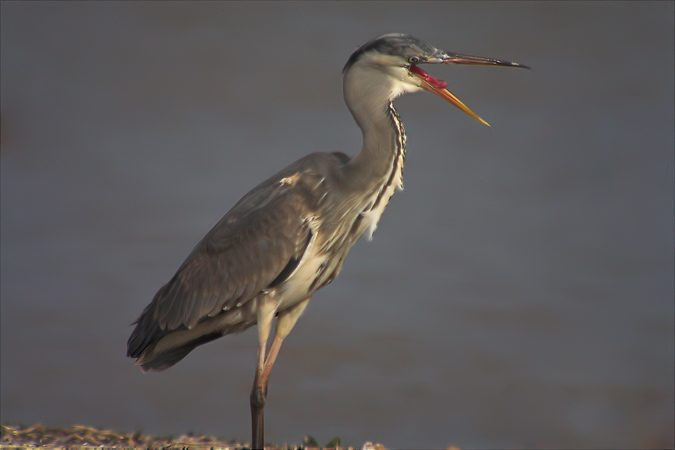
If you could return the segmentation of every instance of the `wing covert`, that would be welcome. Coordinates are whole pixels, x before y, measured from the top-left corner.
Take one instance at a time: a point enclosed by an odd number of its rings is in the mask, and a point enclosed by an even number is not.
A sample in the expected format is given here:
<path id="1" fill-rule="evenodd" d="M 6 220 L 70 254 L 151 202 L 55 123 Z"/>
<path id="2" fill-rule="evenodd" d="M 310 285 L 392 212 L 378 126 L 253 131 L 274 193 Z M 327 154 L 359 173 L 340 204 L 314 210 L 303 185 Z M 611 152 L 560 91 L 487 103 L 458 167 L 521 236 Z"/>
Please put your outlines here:
<path id="1" fill-rule="evenodd" d="M 197 245 L 170 281 L 158 291 L 147 311 L 162 330 L 175 330 L 183 325 L 190 328 L 205 318 L 219 313 L 224 309 L 236 308 L 254 297 L 278 278 L 288 266 L 302 257 L 312 232 L 306 219 L 311 215 L 311 208 L 305 190 L 298 187 L 298 183 L 285 184 L 281 182 L 260 186 L 249 193 L 224 217 L 217 223 Z"/>

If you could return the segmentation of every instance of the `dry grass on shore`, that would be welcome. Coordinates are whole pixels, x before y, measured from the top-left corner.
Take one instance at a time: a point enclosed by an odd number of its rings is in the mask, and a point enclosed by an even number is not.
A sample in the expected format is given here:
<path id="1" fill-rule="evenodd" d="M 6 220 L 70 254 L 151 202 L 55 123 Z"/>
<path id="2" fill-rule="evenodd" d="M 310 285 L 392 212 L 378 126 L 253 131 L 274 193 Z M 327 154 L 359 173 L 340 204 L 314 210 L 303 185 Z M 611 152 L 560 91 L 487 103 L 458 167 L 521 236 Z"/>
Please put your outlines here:
<path id="1" fill-rule="evenodd" d="M 152 449 L 200 449 L 247 450 L 251 448 L 249 444 L 208 436 L 189 434 L 178 436 L 149 436 L 140 432 L 132 433 L 123 433 L 111 430 L 79 425 L 65 428 L 61 427 L 46 427 L 40 424 L 30 426 L 2 424 L 2 431 L 0 437 L 0 449 L 26 449 L 40 447 L 48 447 L 52 449 L 97 448 Z M 307 450 L 320 447 L 313 438 L 308 437 L 303 444 L 299 446 L 289 445 L 265 447 L 270 449 L 291 450 Z M 382 444 L 373 444 L 369 442 L 363 445 L 362 450 L 386 450 Z M 334 439 L 335 443 L 330 448 L 340 450 L 339 441 Z M 354 450 L 351 446 L 343 450 Z"/>

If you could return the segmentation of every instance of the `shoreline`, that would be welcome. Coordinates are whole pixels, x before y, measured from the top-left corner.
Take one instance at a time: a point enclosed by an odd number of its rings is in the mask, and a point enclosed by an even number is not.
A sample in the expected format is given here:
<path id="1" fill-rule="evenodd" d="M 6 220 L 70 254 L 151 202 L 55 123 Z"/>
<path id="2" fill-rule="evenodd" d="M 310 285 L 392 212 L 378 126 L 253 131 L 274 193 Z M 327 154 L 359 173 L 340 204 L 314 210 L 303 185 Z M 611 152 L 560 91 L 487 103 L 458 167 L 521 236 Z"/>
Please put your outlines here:
<path id="1" fill-rule="evenodd" d="M 90 448 L 167 449 L 181 448 L 185 449 L 251 450 L 250 444 L 238 442 L 232 439 L 189 433 L 178 436 L 161 436 L 147 435 L 142 432 L 124 433 L 113 430 L 81 425 L 74 425 L 70 427 L 49 427 L 38 423 L 32 426 L 7 424 L 3 423 L 1 427 L 0 442 L 0 449 L 17 449 L 43 447 L 48 447 L 52 449 Z M 324 448 L 329 448 L 337 450 L 354 450 L 354 447 L 340 447 L 338 438 L 334 439 L 325 447 L 321 447 L 312 436 L 304 437 L 303 444 L 297 445 L 286 444 L 282 445 L 274 445 L 266 444 L 264 448 L 286 450 L 304 450 Z M 360 450 L 388 450 L 381 444 L 373 444 L 367 441 Z"/>

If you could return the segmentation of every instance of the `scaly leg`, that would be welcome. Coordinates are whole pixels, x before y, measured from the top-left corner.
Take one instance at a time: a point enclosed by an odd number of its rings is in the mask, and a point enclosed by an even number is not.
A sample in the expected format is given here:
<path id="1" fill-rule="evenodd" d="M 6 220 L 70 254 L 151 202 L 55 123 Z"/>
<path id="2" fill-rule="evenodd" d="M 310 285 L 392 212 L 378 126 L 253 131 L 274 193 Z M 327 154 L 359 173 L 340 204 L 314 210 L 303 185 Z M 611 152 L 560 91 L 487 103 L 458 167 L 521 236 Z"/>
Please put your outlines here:
<path id="1" fill-rule="evenodd" d="M 252 449 L 264 449 L 264 409 L 266 397 L 266 382 L 263 381 L 263 374 L 265 371 L 265 364 L 267 344 L 271 329 L 272 322 L 276 311 L 276 300 L 265 295 L 258 298 L 257 322 L 258 332 L 258 349 L 257 366 L 253 386 L 250 397 L 250 401 L 252 424 Z"/>
<path id="2" fill-rule="evenodd" d="M 267 342 L 270 333 L 272 319 L 276 310 L 276 304 L 270 301 L 266 302 L 261 300 L 261 306 L 258 310 L 258 335 L 259 339 L 258 362 L 254 384 L 251 394 L 252 436 L 252 449 L 264 449 L 264 408 L 267 392 L 267 386 L 272 368 L 277 357 L 282 343 L 304 311 L 310 299 L 308 298 L 279 314 L 276 325 L 275 336 L 268 352 L 266 352 Z"/>

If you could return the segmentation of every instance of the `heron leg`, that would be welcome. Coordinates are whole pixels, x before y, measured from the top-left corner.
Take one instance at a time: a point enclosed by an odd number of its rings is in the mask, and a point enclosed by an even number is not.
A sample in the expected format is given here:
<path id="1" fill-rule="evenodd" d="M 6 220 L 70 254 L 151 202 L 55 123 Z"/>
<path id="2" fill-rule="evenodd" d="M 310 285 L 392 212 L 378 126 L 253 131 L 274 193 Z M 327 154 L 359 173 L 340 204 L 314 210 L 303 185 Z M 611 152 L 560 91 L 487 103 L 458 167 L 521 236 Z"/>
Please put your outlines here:
<path id="1" fill-rule="evenodd" d="M 251 394 L 252 436 L 252 449 L 264 449 L 264 408 L 266 400 L 268 382 L 271 371 L 284 339 L 286 338 L 305 309 L 309 301 L 309 298 L 278 314 L 274 338 L 268 352 L 266 351 L 267 343 L 271 329 L 271 323 L 276 311 L 276 303 L 269 302 L 273 307 L 268 306 L 268 302 L 261 299 L 261 305 L 258 310 L 258 335 L 259 339 L 258 362 L 254 384 Z"/>
<path id="2" fill-rule="evenodd" d="M 277 303 L 276 300 L 267 296 L 262 296 L 258 298 L 257 319 L 258 341 L 258 351 L 257 364 L 254 382 L 250 397 L 250 401 L 252 424 L 252 449 L 264 449 L 264 409 L 266 397 L 267 384 L 263 377 L 265 370 L 265 366 L 267 343 L 271 330 L 272 323 L 276 310 Z"/>
<path id="3" fill-rule="evenodd" d="M 297 321 L 306 308 L 310 299 L 309 298 L 278 314 L 275 331 L 275 336 L 266 358 L 263 373 L 263 381 L 266 388 L 270 373 L 278 354 L 283 341 L 288 335 L 295 325 Z"/>

